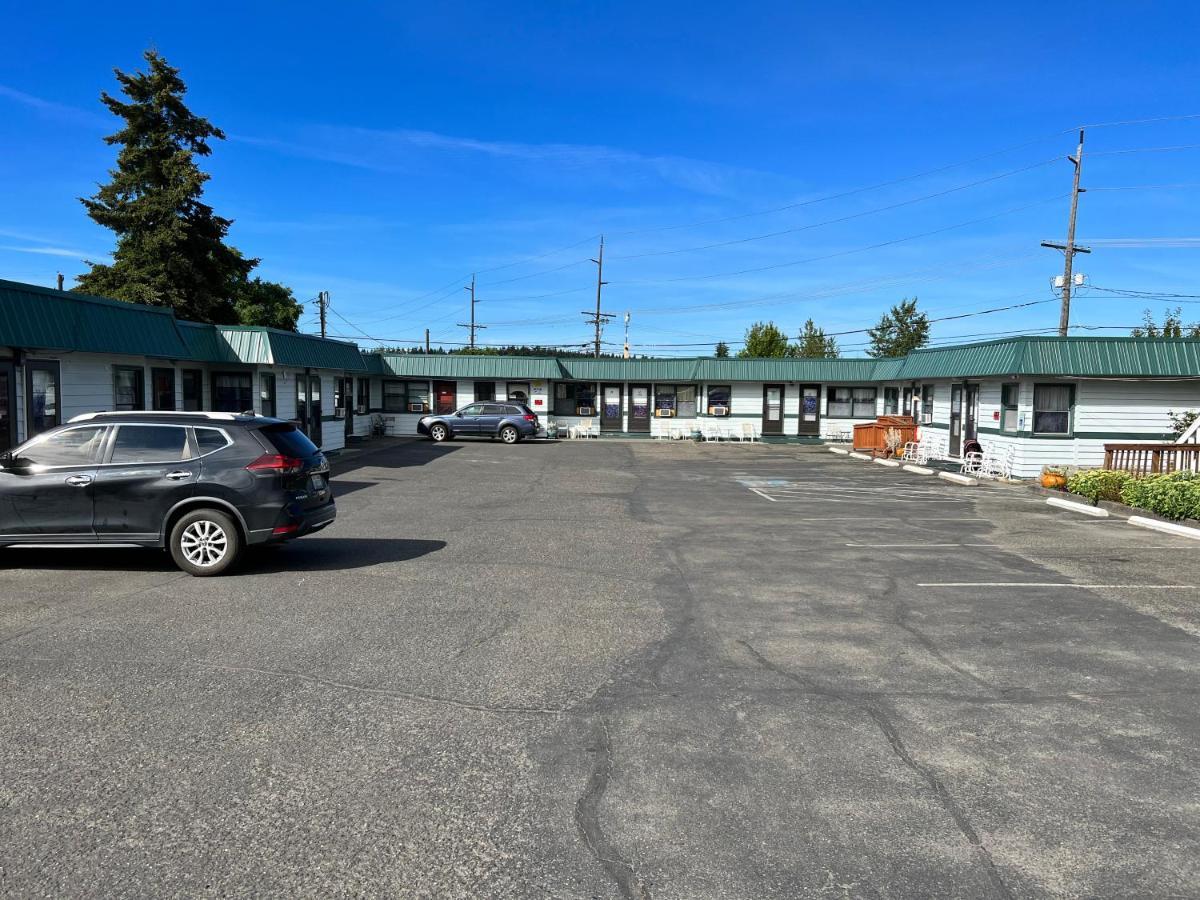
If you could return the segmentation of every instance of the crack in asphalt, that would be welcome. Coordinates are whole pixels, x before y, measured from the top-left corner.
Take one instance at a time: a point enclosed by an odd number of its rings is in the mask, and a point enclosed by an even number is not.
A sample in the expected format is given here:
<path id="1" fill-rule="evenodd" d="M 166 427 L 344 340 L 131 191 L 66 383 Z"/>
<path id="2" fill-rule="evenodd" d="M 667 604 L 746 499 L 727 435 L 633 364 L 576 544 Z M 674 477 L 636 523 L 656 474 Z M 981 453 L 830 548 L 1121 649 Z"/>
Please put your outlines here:
<path id="1" fill-rule="evenodd" d="M 611 737 L 607 724 L 600 722 L 592 728 L 587 752 L 593 756 L 593 768 L 583 793 L 575 803 L 575 821 L 586 846 L 616 884 L 622 895 L 629 900 L 650 900 L 650 893 L 633 868 L 605 833 L 599 819 L 599 807 L 611 779 L 614 766 Z"/>
<path id="2" fill-rule="evenodd" d="M 770 661 L 747 641 L 738 641 L 759 665 L 779 676 L 799 684 L 814 694 L 856 706 L 866 713 L 886 739 L 892 752 L 907 768 L 924 781 L 963 836 L 972 847 L 998 896 L 1010 900 L 1015 896 L 999 872 L 989 851 L 962 808 L 942 781 L 932 769 L 916 760 L 905 744 L 896 725 L 880 704 L 868 701 L 861 696 L 839 690 L 785 669 Z"/>

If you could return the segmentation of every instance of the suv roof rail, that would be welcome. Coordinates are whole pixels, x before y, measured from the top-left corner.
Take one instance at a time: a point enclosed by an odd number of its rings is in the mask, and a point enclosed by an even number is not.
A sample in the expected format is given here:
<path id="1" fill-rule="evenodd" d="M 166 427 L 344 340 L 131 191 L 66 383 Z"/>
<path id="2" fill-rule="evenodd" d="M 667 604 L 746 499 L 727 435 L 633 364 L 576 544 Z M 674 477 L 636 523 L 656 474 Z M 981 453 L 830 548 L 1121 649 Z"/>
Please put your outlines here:
<path id="1" fill-rule="evenodd" d="M 238 414 L 226 412 L 192 411 L 160 411 L 133 410 L 129 411 L 103 411 L 80 414 L 70 419 L 69 423 L 81 422 L 103 417 L 124 416 L 173 417 L 180 417 L 201 418 L 224 421 L 231 421 L 241 416 L 249 415 L 253 417 L 254 413 L 248 413 Z"/>

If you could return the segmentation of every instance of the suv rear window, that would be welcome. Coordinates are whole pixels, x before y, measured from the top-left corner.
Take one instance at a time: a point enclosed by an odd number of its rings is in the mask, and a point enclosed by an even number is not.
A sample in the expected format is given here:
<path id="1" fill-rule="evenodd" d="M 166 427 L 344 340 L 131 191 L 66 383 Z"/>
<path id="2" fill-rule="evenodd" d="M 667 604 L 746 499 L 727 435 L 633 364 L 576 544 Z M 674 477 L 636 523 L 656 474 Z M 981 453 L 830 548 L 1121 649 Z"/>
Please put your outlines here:
<path id="1" fill-rule="evenodd" d="M 302 432 L 295 425 L 288 423 L 281 423 L 263 426 L 259 431 L 281 454 L 299 458 L 311 457 L 319 452 L 315 444 Z"/>

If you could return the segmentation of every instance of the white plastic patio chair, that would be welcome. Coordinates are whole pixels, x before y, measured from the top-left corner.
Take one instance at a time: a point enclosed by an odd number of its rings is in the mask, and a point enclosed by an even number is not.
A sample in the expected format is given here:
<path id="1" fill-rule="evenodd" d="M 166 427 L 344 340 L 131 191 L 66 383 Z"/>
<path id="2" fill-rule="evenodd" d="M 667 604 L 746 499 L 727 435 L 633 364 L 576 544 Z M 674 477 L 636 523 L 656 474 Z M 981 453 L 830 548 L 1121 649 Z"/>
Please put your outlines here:
<path id="1" fill-rule="evenodd" d="M 595 426 L 593 418 L 585 418 L 572 428 L 573 436 L 584 438 L 591 438 L 598 437 L 598 430 Z"/>
<path id="2" fill-rule="evenodd" d="M 759 437 L 756 428 L 752 423 L 745 422 L 741 424 L 741 439 L 753 442 L 758 441 Z"/>
<path id="3" fill-rule="evenodd" d="M 978 451 L 972 451 L 964 454 L 960 468 L 960 474 L 977 476 L 982 475 L 985 455 Z"/>
<path id="4" fill-rule="evenodd" d="M 705 423 L 702 429 L 702 436 L 705 441 L 714 441 L 719 442 L 723 437 L 721 429 L 715 423 Z"/>
<path id="5" fill-rule="evenodd" d="M 981 473 L 985 477 L 997 479 L 1009 479 L 1013 468 L 1014 450 L 1013 446 L 1009 445 L 1003 448 L 986 451 Z"/>

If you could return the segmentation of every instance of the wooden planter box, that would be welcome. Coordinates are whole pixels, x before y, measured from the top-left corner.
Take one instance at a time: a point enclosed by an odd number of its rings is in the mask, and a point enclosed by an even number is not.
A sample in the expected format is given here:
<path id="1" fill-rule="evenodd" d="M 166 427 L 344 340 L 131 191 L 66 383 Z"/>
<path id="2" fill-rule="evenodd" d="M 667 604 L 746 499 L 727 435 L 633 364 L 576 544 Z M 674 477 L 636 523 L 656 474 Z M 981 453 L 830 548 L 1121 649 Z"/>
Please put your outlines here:
<path id="1" fill-rule="evenodd" d="M 855 424 L 853 428 L 853 447 L 855 451 L 883 454 L 886 450 L 886 432 L 893 428 L 900 432 L 900 445 L 895 449 L 899 450 L 905 443 L 916 440 L 916 425 L 912 416 L 879 416 L 875 422 Z"/>

